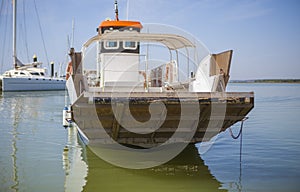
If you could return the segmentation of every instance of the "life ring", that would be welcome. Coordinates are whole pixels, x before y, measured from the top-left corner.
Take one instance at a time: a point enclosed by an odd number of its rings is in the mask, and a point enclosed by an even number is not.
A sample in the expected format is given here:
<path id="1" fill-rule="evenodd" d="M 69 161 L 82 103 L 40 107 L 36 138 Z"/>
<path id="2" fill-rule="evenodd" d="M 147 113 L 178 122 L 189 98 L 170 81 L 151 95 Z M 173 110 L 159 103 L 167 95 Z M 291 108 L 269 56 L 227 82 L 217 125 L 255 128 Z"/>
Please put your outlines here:
<path id="1" fill-rule="evenodd" d="M 66 72 L 66 80 L 68 80 L 68 78 L 73 74 L 73 70 L 72 63 L 71 60 L 68 64 Z"/>

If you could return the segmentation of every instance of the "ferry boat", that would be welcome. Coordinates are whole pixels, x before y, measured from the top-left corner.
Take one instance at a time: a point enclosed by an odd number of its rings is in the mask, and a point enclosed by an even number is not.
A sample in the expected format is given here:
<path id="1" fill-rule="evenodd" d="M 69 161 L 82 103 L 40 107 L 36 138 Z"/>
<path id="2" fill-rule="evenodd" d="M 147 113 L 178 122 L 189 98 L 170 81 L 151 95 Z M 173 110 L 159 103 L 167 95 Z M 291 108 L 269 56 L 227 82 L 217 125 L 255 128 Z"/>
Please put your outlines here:
<path id="1" fill-rule="evenodd" d="M 136 148 L 148 149 L 167 144 L 181 143 L 188 144 L 208 141 L 219 133 L 225 130 L 234 124 L 244 119 L 254 106 L 254 92 L 226 92 L 226 87 L 229 80 L 230 63 L 233 51 L 231 50 L 216 54 L 209 53 L 201 58 L 197 56 L 199 48 L 194 40 L 179 34 L 150 32 L 138 21 L 119 20 L 117 6 L 116 4 L 116 16 L 115 20 L 108 19 L 103 21 L 97 29 L 98 33 L 83 44 L 82 51 L 76 52 L 73 48 L 69 51 L 71 60 L 67 69 L 67 88 L 71 105 L 71 119 L 77 126 L 81 140 L 93 149 L 114 144 Z M 167 60 L 151 59 L 151 53 L 162 56 L 166 53 Z M 160 50 L 151 52 L 151 46 Z"/>

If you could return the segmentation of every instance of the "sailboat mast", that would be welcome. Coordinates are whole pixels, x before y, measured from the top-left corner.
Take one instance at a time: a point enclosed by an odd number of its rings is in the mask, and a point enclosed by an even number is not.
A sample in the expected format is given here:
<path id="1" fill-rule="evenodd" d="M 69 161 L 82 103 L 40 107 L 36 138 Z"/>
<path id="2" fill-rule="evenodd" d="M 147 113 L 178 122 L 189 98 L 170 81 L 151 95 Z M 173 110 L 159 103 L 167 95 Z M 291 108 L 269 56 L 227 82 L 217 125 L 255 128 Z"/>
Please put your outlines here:
<path id="1" fill-rule="evenodd" d="M 13 6 L 13 65 L 15 69 L 17 66 L 17 60 L 16 45 L 16 25 L 17 9 L 17 0 L 12 0 Z"/>

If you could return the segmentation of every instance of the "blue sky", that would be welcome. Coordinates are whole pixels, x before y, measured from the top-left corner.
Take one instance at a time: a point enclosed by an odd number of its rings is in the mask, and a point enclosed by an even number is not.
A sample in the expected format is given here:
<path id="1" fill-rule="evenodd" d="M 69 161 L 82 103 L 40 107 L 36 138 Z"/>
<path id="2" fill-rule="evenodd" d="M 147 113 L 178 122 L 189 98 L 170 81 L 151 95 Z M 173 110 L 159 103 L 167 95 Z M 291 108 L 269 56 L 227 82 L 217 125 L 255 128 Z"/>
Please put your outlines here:
<path id="1" fill-rule="evenodd" d="M 229 49 L 234 49 L 231 72 L 231 79 L 282 78 L 300 78 L 300 1 L 293 0 L 190 0 L 129 0 L 129 20 L 138 20 L 144 23 L 156 23 L 173 25 L 189 32 L 206 45 L 213 54 Z M 37 5 L 45 39 L 49 60 L 58 63 L 66 62 L 67 36 L 72 34 L 72 19 L 75 19 L 75 37 L 74 46 L 78 51 L 87 39 L 95 35 L 97 26 L 107 17 L 114 18 L 114 0 L 35 0 Z M 30 58 L 35 53 L 46 63 L 37 20 L 35 15 L 33 0 L 24 0 L 19 0 L 19 7 L 23 6 L 24 1 L 27 12 L 26 17 L 28 45 Z M 10 40 L 6 39 L 4 47 L 5 19 L 12 11 L 2 9 L 0 24 L 0 56 L 1 72 L 10 67 L 11 57 L 10 48 Z M 127 0 L 119 0 L 120 19 L 126 19 Z M 22 49 L 19 54 L 22 59 L 26 60 L 25 48 Z M 23 18 L 22 8 L 19 9 L 20 17 Z M 11 2 L 11 0 L 1 0 L 0 6 L 5 1 Z M 25 45 L 24 41 L 20 40 L 20 46 Z M 21 25 L 19 31 L 24 32 Z M 12 33 L 8 28 L 6 33 Z"/>

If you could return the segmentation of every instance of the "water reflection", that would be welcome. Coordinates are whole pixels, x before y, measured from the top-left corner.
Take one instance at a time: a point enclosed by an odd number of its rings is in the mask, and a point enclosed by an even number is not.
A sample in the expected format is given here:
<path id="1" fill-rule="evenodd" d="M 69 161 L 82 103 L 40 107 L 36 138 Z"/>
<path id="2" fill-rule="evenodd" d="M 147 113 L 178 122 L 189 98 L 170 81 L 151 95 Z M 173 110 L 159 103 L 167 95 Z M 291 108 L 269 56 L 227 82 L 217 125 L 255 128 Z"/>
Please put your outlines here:
<path id="1" fill-rule="evenodd" d="M 61 167 L 61 152 L 64 147 L 60 144 L 65 141 L 64 130 L 58 128 L 58 122 L 61 118 L 60 111 L 58 113 L 56 108 L 61 106 L 61 93 L 57 92 L 33 92 L 0 93 L 0 165 L 0 191 L 62 191 L 63 187 L 63 181 L 64 175 L 62 175 L 63 171 Z"/>
<path id="2" fill-rule="evenodd" d="M 13 175 L 13 180 L 14 184 L 10 188 L 14 191 L 18 191 L 19 183 L 18 173 L 17 160 L 17 142 L 19 133 L 17 127 L 18 129 L 20 118 L 21 120 L 21 116 L 23 109 L 22 100 L 21 102 L 20 98 L 14 98 L 14 100 L 16 100 L 11 103 L 12 104 L 11 108 L 12 110 L 12 114 L 11 114 L 13 122 L 12 139 L 12 151 L 11 158 L 12 156 Z"/>
<path id="3" fill-rule="evenodd" d="M 203 161 L 198 154 L 197 148 L 193 145 L 189 145 L 187 149 L 174 159 L 166 164 L 154 168 L 143 170 L 133 170 L 116 167 L 102 160 L 98 157 L 87 147 L 83 147 L 83 145 L 78 145 L 76 134 L 76 128 L 70 128 L 69 133 L 69 142 L 64 151 L 63 154 L 64 167 L 66 171 L 65 186 L 65 191 L 131 191 L 173 191 L 218 191 L 221 185 L 210 173 L 207 166 L 205 166 Z"/>
<path id="4" fill-rule="evenodd" d="M 62 118 L 62 106 L 64 106 L 64 92 L 36 92 L 0 93 L 0 191 L 41 191 L 46 192 L 63 191 L 105 191 L 218 191 L 219 187 L 232 191 L 300 191 L 300 168 L 299 164 L 300 154 L 299 126 L 300 106 L 300 85 L 292 84 L 288 85 L 278 84 L 233 84 L 230 89 L 237 91 L 243 91 L 254 90 L 256 94 L 256 106 L 250 115 L 250 119 L 245 124 L 243 131 L 243 143 L 242 172 L 240 172 L 239 155 L 239 140 L 233 140 L 228 132 L 220 133 L 217 140 L 209 152 L 201 155 L 205 163 L 199 158 L 196 152 L 189 153 L 189 159 L 196 159 L 191 161 L 181 160 L 179 165 L 166 165 L 156 169 L 138 171 L 116 168 L 100 160 L 91 151 L 80 146 L 77 141 L 70 139 L 66 147 L 66 130 L 62 128 L 61 122 Z M 239 123 L 233 129 L 235 136 L 239 131 Z M 65 171 L 62 167 L 64 161 Z M 188 166 L 183 164 L 187 161 Z M 204 165 L 208 165 L 209 169 Z"/>
<path id="5" fill-rule="evenodd" d="M 63 153 L 63 167 L 65 171 L 66 176 L 65 177 L 65 191 L 75 192 L 78 191 L 82 191 L 86 183 L 86 179 L 88 171 L 88 167 L 86 163 L 86 160 L 83 159 L 85 153 L 83 152 L 84 148 L 81 147 L 77 141 L 77 133 L 76 128 L 72 127 L 68 128 L 68 143 L 65 147 Z"/>
<path id="6" fill-rule="evenodd" d="M 3 120 L 12 120 L 7 123 L 11 124 L 12 128 L 11 130 L 8 130 L 8 133 L 11 137 L 11 148 L 6 151 L 0 151 L 4 153 L 6 152 L 10 153 L 10 161 L 8 162 L 4 162 L 9 166 L 11 174 L 12 175 L 9 174 L 3 177 L 7 177 L 11 176 L 11 181 L 6 183 L 3 184 L 5 184 L 4 188 L 8 190 L 14 191 L 18 191 L 20 186 L 19 171 L 18 163 L 19 159 L 17 158 L 19 150 L 18 149 L 19 143 L 17 142 L 21 139 L 19 137 L 20 133 L 19 128 L 21 120 L 22 122 L 23 116 L 26 111 L 24 107 L 24 102 L 22 98 L 20 97 L 14 97 L 13 94 L 9 93 L 4 93 L 0 92 L 1 96 L 0 99 L 1 103 L 0 106 L 1 112 L 1 116 L 3 116 Z M 9 98 L 11 102 L 6 102 L 5 103 L 4 98 Z M 3 132 L 5 130 L 4 126 L 3 128 Z M 6 133 L 4 132 L 1 134 L 3 135 Z M 0 139 L 4 140 L 3 138 Z"/>

